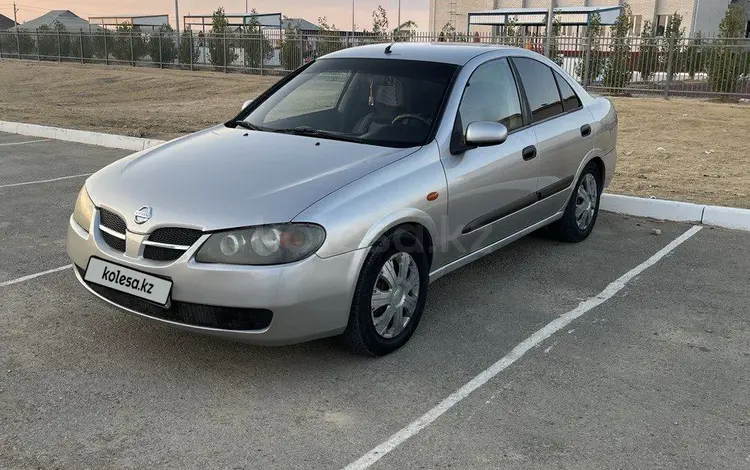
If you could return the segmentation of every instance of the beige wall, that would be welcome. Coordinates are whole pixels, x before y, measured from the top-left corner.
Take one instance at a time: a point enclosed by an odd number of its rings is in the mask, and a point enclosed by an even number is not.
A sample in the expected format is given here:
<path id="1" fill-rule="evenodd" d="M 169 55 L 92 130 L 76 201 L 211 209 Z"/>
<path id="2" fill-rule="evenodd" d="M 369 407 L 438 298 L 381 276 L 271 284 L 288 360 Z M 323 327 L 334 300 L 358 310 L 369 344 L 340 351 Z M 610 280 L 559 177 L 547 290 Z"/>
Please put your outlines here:
<path id="1" fill-rule="evenodd" d="M 461 32 L 465 32 L 468 18 L 468 12 L 487 10 L 492 10 L 494 7 L 494 0 L 455 0 L 456 5 L 455 26 L 457 31 Z M 450 11 L 450 0 L 430 0 L 430 31 L 432 32 L 441 30 L 445 24 L 449 22 L 451 18 Z M 510 5 L 513 6 L 521 6 L 519 5 Z"/>

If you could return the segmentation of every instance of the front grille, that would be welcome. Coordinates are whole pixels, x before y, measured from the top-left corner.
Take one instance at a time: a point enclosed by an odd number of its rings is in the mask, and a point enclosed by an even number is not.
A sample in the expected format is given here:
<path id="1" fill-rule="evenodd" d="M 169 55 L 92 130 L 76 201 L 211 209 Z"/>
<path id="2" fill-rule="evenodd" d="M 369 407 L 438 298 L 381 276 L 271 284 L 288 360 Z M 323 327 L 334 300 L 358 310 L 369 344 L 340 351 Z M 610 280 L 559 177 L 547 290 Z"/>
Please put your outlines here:
<path id="1" fill-rule="evenodd" d="M 236 331 L 256 331 L 266 329 L 271 323 L 274 314 L 268 309 L 255 309 L 222 307 L 173 301 L 168 309 L 125 293 L 106 287 L 86 282 L 89 287 L 103 297 L 118 305 L 142 314 L 187 325 Z M 83 279 L 85 271 L 78 267 L 77 268 Z"/>
<path id="2" fill-rule="evenodd" d="M 125 235 L 126 231 L 126 222 L 118 215 L 105 209 L 100 209 L 100 221 L 99 219 L 100 226 L 116 232 Z M 126 241 L 122 239 L 100 230 L 102 237 L 106 244 L 114 250 L 125 253 L 126 248 Z"/>
<path id="3" fill-rule="evenodd" d="M 203 235 L 202 231 L 193 229 L 168 227 L 155 230 L 148 238 L 149 242 L 171 245 L 185 246 L 189 247 L 195 244 Z M 143 255 L 144 259 L 164 262 L 177 260 L 186 251 L 161 246 L 145 245 Z M 100 208 L 100 226 L 125 236 L 127 228 L 125 220 L 116 213 Z M 126 241 L 110 234 L 100 230 L 103 240 L 114 250 L 124 253 L 126 249 Z"/>
<path id="4" fill-rule="evenodd" d="M 114 250 L 125 253 L 126 249 L 126 241 L 103 231 L 101 231 L 102 238 L 104 239 L 105 243 L 109 246 Z"/>
<path id="5" fill-rule="evenodd" d="M 174 245 L 191 246 L 199 240 L 203 233 L 199 230 L 179 228 L 161 228 L 154 231 L 149 237 L 148 241 Z"/>
<path id="6" fill-rule="evenodd" d="M 180 228 L 173 228 L 160 228 L 154 231 L 148 238 L 149 242 L 166 244 L 170 245 L 191 246 L 197 242 L 203 234 L 200 230 Z M 144 251 L 143 258 L 158 261 L 173 261 L 179 258 L 185 252 L 183 250 L 151 245 L 146 245 Z"/>
<path id="7" fill-rule="evenodd" d="M 124 235 L 126 232 L 126 222 L 118 215 L 105 209 L 100 209 L 100 224 L 105 227 L 116 232 Z"/>
<path id="8" fill-rule="evenodd" d="M 158 261 L 173 261 L 179 258 L 185 252 L 182 250 L 178 250 L 174 249 L 155 246 L 146 245 L 144 251 L 143 257 L 146 259 Z"/>

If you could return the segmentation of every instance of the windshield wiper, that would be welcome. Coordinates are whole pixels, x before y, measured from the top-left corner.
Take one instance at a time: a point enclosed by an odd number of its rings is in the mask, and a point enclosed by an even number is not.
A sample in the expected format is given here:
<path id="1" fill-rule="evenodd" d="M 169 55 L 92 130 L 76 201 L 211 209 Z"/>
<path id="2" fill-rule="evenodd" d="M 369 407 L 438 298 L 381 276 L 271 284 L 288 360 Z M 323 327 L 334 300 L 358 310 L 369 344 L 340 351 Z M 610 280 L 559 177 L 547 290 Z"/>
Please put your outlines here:
<path id="1" fill-rule="evenodd" d="M 298 126 L 300 127 L 285 129 L 271 129 L 272 132 L 321 138 L 325 139 L 345 141 L 348 142 L 363 143 L 362 139 L 357 138 L 344 135 L 338 133 L 319 130 L 306 126 Z"/>
<path id="2" fill-rule="evenodd" d="M 236 121 L 232 121 L 228 124 L 236 126 L 237 127 L 241 127 L 250 130 L 258 131 L 262 131 L 265 129 L 260 128 L 260 127 L 243 120 L 234 120 Z"/>

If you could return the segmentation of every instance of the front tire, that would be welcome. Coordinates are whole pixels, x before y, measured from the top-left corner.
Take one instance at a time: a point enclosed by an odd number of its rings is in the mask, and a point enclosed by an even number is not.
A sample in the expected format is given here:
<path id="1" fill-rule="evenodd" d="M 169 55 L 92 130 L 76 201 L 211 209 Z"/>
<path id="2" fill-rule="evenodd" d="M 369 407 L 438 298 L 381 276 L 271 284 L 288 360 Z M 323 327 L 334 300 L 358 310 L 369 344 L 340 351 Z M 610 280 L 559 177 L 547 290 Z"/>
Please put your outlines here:
<path id="1" fill-rule="evenodd" d="M 595 163 L 589 163 L 584 169 L 575 188 L 562 218 L 550 226 L 553 236 L 561 241 L 578 243 L 586 239 L 594 228 L 598 215 L 602 186 L 600 173 Z"/>
<path id="2" fill-rule="evenodd" d="M 414 235 L 404 229 L 396 229 L 389 235 L 383 237 L 373 246 L 362 268 L 353 299 L 348 326 L 343 335 L 344 344 L 352 352 L 359 355 L 379 357 L 390 353 L 406 344 L 416 329 L 424 309 L 429 281 L 429 271 L 428 260 L 421 243 Z"/>

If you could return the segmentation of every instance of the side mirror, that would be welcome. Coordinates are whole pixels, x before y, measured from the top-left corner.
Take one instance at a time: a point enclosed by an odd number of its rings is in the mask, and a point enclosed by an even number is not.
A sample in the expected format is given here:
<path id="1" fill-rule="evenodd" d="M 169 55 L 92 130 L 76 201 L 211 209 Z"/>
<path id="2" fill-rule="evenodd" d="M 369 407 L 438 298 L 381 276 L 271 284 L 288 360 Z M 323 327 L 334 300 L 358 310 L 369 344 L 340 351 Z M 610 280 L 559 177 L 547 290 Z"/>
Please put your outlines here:
<path id="1" fill-rule="evenodd" d="M 251 99 L 246 101 L 245 101 L 241 109 L 242 110 L 243 110 L 249 106 L 255 100 Z"/>
<path id="2" fill-rule="evenodd" d="M 467 145 L 472 145 L 477 147 L 498 145 L 504 143 L 508 137 L 508 130 L 506 126 L 498 122 L 480 121 L 470 123 L 466 130 L 465 141 Z"/>

